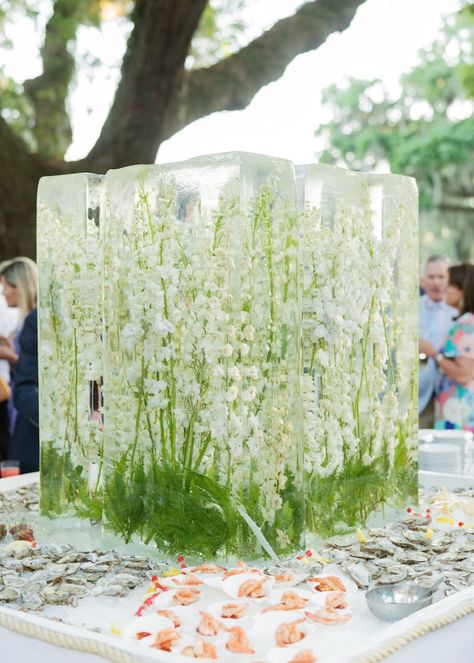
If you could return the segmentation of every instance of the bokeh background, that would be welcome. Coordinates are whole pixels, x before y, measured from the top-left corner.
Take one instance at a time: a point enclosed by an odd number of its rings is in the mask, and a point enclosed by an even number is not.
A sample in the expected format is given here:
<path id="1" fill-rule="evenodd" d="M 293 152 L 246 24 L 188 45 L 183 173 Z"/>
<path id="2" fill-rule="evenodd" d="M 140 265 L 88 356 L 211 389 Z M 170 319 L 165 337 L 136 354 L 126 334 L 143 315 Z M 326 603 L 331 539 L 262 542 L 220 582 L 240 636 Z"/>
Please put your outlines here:
<path id="1" fill-rule="evenodd" d="M 35 194 L 39 176 L 85 170 L 98 172 L 132 163 L 168 162 L 213 152 L 244 150 L 289 158 L 298 164 L 322 161 L 354 169 L 405 174 L 416 177 L 420 191 L 420 260 L 435 252 L 448 255 L 453 262 L 474 258 L 474 63 L 473 58 L 474 4 L 461 0 L 315 0 L 65 0 L 0 0 L 0 258 L 35 254 Z"/>

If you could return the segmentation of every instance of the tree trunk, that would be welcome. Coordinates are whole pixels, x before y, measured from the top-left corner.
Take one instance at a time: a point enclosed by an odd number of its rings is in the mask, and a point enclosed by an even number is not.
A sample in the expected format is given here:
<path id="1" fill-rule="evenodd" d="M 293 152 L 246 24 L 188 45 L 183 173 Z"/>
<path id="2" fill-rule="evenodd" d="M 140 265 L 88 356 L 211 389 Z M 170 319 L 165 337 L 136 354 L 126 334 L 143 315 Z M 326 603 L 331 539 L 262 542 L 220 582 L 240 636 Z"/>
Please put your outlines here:
<path id="1" fill-rule="evenodd" d="M 36 191 L 39 178 L 48 175 L 77 172 L 105 173 L 108 169 L 117 168 L 135 163 L 153 163 L 160 144 L 189 122 L 215 111 L 244 108 L 262 85 L 281 76 L 286 66 L 298 53 L 318 47 L 333 31 L 346 29 L 362 0 L 313 0 L 305 3 L 293 16 L 282 20 L 241 51 L 209 68 L 186 73 L 184 65 L 193 35 L 208 0 L 135 0 L 132 31 L 122 66 L 121 79 L 110 111 L 97 142 L 87 157 L 77 162 L 51 161 L 30 153 L 0 116 L 0 260 L 20 255 L 35 256 Z M 45 64 L 43 75 L 29 83 L 30 88 L 41 86 L 52 80 L 57 93 L 54 97 L 59 114 L 64 111 L 61 91 L 65 80 Z M 61 8 L 71 8 L 71 0 L 61 0 Z M 52 18 L 48 25 L 51 35 L 54 27 Z M 60 43 L 63 58 L 65 44 Z"/>
<path id="2" fill-rule="evenodd" d="M 0 260 L 8 259 L 16 256 L 23 255 L 34 258 L 36 253 L 35 239 L 36 199 L 37 186 L 39 178 L 44 175 L 49 175 L 62 170 L 53 168 L 39 161 L 36 156 L 26 151 L 21 141 L 14 136 L 4 121 L 0 116 Z"/>
<path id="3" fill-rule="evenodd" d="M 121 79 L 109 114 L 96 144 L 88 156 L 82 163 L 82 168 L 91 169 L 91 164 L 102 173 L 109 168 L 116 168 L 136 163 L 153 163 L 160 144 L 164 139 L 163 130 L 165 117 L 170 104 L 177 94 L 183 77 L 185 61 L 193 35 L 208 0 L 160 0 L 136 0 L 134 15 L 134 28 L 130 37 L 122 69 Z"/>

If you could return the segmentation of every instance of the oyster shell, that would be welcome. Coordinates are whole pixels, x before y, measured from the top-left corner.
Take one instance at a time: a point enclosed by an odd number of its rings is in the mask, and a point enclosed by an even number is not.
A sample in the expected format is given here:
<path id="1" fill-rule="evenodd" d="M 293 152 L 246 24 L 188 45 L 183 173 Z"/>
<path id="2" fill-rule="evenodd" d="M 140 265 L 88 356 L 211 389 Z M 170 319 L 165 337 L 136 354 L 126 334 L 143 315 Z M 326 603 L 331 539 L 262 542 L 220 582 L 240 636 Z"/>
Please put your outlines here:
<path id="1" fill-rule="evenodd" d="M 7 602 L 14 601 L 19 598 L 20 594 L 19 590 L 12 586 L 4 586 L 0 588 L 0 601 Z"/>
<path id="2" fill-rule="evenodd" d="M 360 563 L 350 563 L 343 564 L 343 568 L 357 585 L 358 587 L 363 589 L 368 587 L 370 583 L 371 578 L 371 574 L 366 564 Z"/>
<path id="3" fill-rule="evenodd" d="M 406 569 L 403 568 L 395 572 L 390 573 L 386 571 L 380 575 L 377 579 L 377 584 L 395 584 L 404 580 L 408 577 L 408 573 Z"/>

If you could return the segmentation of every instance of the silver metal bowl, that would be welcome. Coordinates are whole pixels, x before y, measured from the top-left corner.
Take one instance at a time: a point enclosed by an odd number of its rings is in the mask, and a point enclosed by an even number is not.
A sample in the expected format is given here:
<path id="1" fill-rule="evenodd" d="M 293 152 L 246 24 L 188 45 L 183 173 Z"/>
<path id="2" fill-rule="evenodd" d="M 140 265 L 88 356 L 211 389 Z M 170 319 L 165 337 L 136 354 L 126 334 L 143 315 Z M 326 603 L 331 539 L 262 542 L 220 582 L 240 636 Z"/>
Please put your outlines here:
<path id="1" fill-rule="evenodd" d="M 413 582 L 404 582 L 396 584 L 379 586 L 367 591 L 366 595 L 367 604 L 371 612 L 378 618 L 388 621 L 394 621 L 405 617 L 418 610 L 431 604 L 433 596 L 434 588 L 429 588 L 423 587 Z"/>

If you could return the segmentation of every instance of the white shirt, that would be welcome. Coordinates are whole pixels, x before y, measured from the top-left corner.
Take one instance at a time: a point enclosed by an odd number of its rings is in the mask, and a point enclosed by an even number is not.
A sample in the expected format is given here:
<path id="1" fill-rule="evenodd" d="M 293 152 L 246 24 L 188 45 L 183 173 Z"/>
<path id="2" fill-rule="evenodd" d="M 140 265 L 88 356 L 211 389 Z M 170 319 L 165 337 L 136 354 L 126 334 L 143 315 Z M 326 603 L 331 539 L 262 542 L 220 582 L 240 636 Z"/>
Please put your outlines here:
<path id="1" fill-rule="evenodd" d="M 17 328 L 19 319 L 19 312 L 17 308 L 9 307 L 7 304 L 3 294 L 0 294 L 0 336 L 9 338 L 13 335 Z M 10 380 L 10 370 L 8 361 L 4 359 L 0 359 L 0 376 L 4 378 L 8 383 Z"/>
<path id="2" fill-rule="evenodd" d="M 453 325 L 453 318 L 457 317 L 459 313 L 456 309 L 450 306 L 443 301 L 435 302 L 425 294 L 420 298 L 419 321 L 420 328 L 419 333 L 420 339 L 424 339 L 430 341 L 438 351 L 443 348 L 445 340 L 450 329 Z M 421 413 L 426 407 L 430 400 L 439 378 L 439 372 L 433 359 L 429 358 L 427 364 L 419 369 L 419 412 Z"/>

